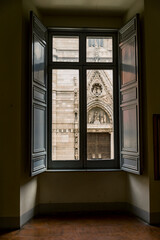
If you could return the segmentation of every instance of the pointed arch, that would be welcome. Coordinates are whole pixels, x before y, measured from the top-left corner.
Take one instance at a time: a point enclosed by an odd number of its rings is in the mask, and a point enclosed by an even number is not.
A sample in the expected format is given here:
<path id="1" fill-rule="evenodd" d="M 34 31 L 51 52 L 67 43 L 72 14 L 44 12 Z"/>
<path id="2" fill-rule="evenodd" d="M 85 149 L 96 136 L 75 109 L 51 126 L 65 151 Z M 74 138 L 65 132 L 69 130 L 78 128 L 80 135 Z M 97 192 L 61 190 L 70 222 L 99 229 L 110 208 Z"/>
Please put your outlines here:
<path id="1" fill-rule="evenodd" d="M 97 101 L 94 100 L 90 102 L 87 106 L 87 113 L 92 109 L 97 107 L 98 108 L 102 109 L 108 116 L 111 124 L 113 121 L 113 108 L 112 110 L 111 106 L 107 105 L 102 101 L 95 102 Z"/>

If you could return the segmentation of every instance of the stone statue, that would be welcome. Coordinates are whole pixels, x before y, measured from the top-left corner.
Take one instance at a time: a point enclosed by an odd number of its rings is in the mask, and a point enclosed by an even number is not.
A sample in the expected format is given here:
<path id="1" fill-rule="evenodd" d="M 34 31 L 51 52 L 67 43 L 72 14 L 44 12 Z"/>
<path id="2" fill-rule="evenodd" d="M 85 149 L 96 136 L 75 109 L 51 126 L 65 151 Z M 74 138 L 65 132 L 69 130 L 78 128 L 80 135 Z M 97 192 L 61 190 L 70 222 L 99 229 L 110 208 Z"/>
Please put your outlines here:
<path id="1" fill-rule="evenodd" d="M 91 114 L 89 112 L 88 119 L 88 123 L 92 123 L 92 121 Z"/>
<path id="2" fill-rule="evenodd" d="M 104 118 L 102 114 L 100 121 L 102 125 L 104 122 Z"/>
<path id="3" fill-rule="evenodd" d="M 96 111 L 94 114 L 94 124 L 100 124 L 99 113 Z"/>

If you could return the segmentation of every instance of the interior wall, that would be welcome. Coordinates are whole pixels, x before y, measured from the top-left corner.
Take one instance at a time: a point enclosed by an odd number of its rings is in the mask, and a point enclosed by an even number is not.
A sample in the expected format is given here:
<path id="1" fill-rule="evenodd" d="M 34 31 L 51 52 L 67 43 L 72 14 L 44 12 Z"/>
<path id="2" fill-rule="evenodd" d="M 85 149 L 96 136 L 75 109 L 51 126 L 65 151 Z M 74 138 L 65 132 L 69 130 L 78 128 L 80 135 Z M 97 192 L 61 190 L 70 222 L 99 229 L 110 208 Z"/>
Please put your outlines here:
<path id="1" fill-rule="evenodd" d="M 160 181 L 154 181 L 154 165 L 153 142 L 153 114 L 160 114 L 160 96 L 159 92 L 160 88 L 159 73 L 159 65 L 160 49 L 159 44 L 160 34 L 159 30 L 160 14 L 160 1 L 157 0 L 153 1 L 145 0 L 145 18 L 146 24 L 145 28 L 146 32 L 146 70 L 147 92 L 148 99 L 147 108 L 147 132 L 148 134 L 147 139 L 149 148 L 148 153 L 149 166 L 150 184 L 150 207 L 151 213 L 159 213 L 159 222 L 160 220 Z"/>
<path id="2" fill-rule="evenodd" d="M 158 68 L 159 52 L 158 37 L 157 33 L 159 17 L 159 5 L 158 0 L 154 1 L 154 5 L 150 0 L 145 0 L 145 9 L 144 6 L 144 0 L 137 0 L 136 4 L 126 13 L 123 19 L 119 18 L 105 17 L 67 16 L 41 16 L 42 21 L 46 26 L 59 27 L 90 27 L 113 28 L 119 28 L 127 21 L 137 13 L 140 13 L 141 23 L 141 69 L 142 75 L 141 79 L 142 85 L 142 111 L 143 119 L 142 123 L 143 129 L 142 133 L 143 137 L 143 156 L 144 170 L 143 175 L 139 176 L 130 173 L 126 174 L 122 172 L 105 172 L 101 173 L 93 172 L 77 172 L 45 173 L 38 176 L 39 182 L 37 189 L 37 176 L 32 179 L 28 178 L 27 161 L 27 157 L 22 162 L 21 193 L 21 214 L 26 212 L 38 203 L 62 203 L 85 202 L 127 202 L 135 206 L 148 212 L 150 211 L 155 212 L 160 211 L 160 200 L 158 196 L 160 196 L 160 182 L 154 181 L 153 174 L 153 147 L 152 122 L 152 113 L 159 113 L 159 88 L 157 87 L 158 81 Z M 27 75 L 26 68 L 27 61 L 26 60 L 27 52 L 25 49 L 23 59 L 24 64 L 23 67 L 24 86 L 22 85 L 23 101 L 25 107 L 22 111 L 23 119 L 26 117 L 25 112 L 27 107 L 26 98 Z M 29 3 L 25 0 L 23 3 L 23 24 L 26 24 L 27 30 L 28 14 L 29 10 L 32 9 L 38 14 L 32 3 Z M 25 147 L 28 140 L 24 140 L 23 145 L 24 154 L 26 152 Z M 26 48 L 27 43 L 23 36 L 23 47 Z M 37 190 L 39 193 L 39 200 L 37 200 Z M 27 135 L 24 129 L 21 133 Z M 32 189 L 32 198 L 30 195 L 30 189 Z M 23 127 L 27 124 L 25 119 Z M 156 33 L 157 38 L 153 37 Z M 24 34 L 26 39 L 27 33 Z"/>
<path id="3" fill-rule="evenodd" d="M 1 1 L 0 14 L 0 27 L 1 31 L 0 46 L 1 50 L 0 65 L 1 80 L 0 97 L 0 107 L 1 111 L 0 124 L 0 164 L 0 221 L 2 216 L 3 217 L 9 218 L 7 217 L 16 218 L 19 216 L 20 208 L 19 210 L 20 196 L 19 192 L 20 184 L 20 169 L 21 147 L 21 115 L 20 117 L 21 111 L 20 112 L 21 104 L 21 96 L 20 92 L 21 84 L 21 19 L 21 5 L 20 0 L 8 0 L 4 1 Z"/>
<path id="4" fill-rule="evenodd" d="M 124 15 L 123 18 L 123 22 L 124 24 L 128 21 L 135 15 L 138 13 L 139 13 L 142 21 L 144 20 L 141 18 L 144 18 L 144 0 L 135 0 L 134 3 L 130 8 Z"/>
<path id="5" fill-rule="evenodd" d="M 6 0 L 1 3 L 0 16 L 0 26 L 4 36 L 0 38 L 1 54 L 0 62 L 1 70 L 1 109 L 3 113 L 0 119 L 1 145 L 1 163 L 0 186 L 1 191 L 0 206 L 0 217 L 17 217 L 24 214 L 32 209 L 39 203 L 45 204 L 54 203 L 113 202 L 128 202 L 146 211 L 160 212 L 160 182 L 154 181 L 153 172 L 153 145 L 152 122 L 152 113 L 160 113 L 159 94 L 158 67 L 159 60 L 158 29 L 160 2 L 156 0 L 152 4 L 150 0 L 145 0 L 145 32 L 142 33 L 142 64 L 143 106 L 144 120 L 143 118 L 144 150 L 144 175 L 138 176 L 121 172 L 73 172 L 45 173 L 33 178 L 29 178 L 28 131 L 28 92 L 29 82 L 28 65 L 29 53 L 28 44 L 29 41 L 28 36 L 29 11 L 32 10 L 42 19 L 44 24 L 48 26 L 77 27 L 94 27 L 119 28 L 122 24 L 121 18 L 101 17 L 85 17 L 79 16 L 75 17 L 59 16 L 41 16 L 34 6 L 33 1 L 22 0 Z M 138 0 L 136 5 L 124 16 L 124 22 L 130 19 L 135 13 L 140 12 L 143 24 L 143 12 L 144 8 L 143 1 Z M 151 194 L 149 194 L 149 187 L 151 187 Z M 145 44 L 144 39 L 147 39 Z"/>
<path id="6" fill-rule="evenodd" d="M 53 203 L 93 203 L 98 202 L 96 203 L 107 202 L 126 202 L 126 184 L 125 173 L 121 172 L 62 172 L 58 172 L 56 173 L 47 173 L 41 174 L 40 179 L 40 191 L 39 200 L 40 204 Z"/>
<path id="7" fill-rule="evenodd" d="M 147 110 L 148 104 L 147 106 L 146 81 L 146 52 L 145 31 L 144 12 L 144 0 L 137 0 L 136 2 L 125 15 L 123 21 L 124 23 L 128 21 L 138 13 L 140 14 L 140 58 L 141 60 L 139 64 L 140 68 L 141 75 L 140 79 L 141 95 L 141 99 L 142 101 L 140 107 L 141 116 L 142 136 L 141 146 L 142 148 L 142 154 L 141 158 L 143 162 L 143 174 L 139 176 L 134 174 L 130 173 L 127 174 L 127 201 L 134 206 L 144 210 L 147 212 L 151 211 L 150 210 L 150 205 L 149 184 L 148 162 L 147 141 L 147 133 L 146 129 L 147 125 Z"/>
<path id="8" fill-rule="evenodd" d="M 113 17 L 97 16 L 99 17 L 93 16 L 89 16 L 83 15 L 85 16 L 79 15 L 77 12 L 77 16 L 73 15 L 75 16 L 62 15 L 58 16 L 42 15 L 42 19 L 45 26 L 50 27 L 84 27 L 103 28 L 116 29 L 120 28 L 120 27 L 122 23 L 122 19 L 119 17 Z"/>
<path id="9" fill-rule="evenodd" d="M 20 190 L 20 217 L 27 213 L 31 212 L 32 215 L 34 211 L 33 210 L 38 203 L 38 177 L 30 178 L 30 168 L 29 141 L 30 143 L 29 136 L 29 100 L 30 102 L 29 95 L 29 40 L 29 33 L 30 11 L 33 11 L 40 19 L 40 15 L 39 13 L 34 5 L 33 0 L 27 1 L 29 0 L 22 0 L 22 29 L 21 33 L 22 47 L 22 53 L 21 57 L 22 61 L 21 69 L 22 67 L 21 82 L 21 90 L 20 88 L 21 94 L 21 134 L 22 138 L 21 145 L 22 152 L 21 157 L 21 176 L 20 183 L 21 183 Z"/>
<path id="10" fill-rule="evenodd" d="M 41 16 L 42 21 L 46 26 L 59 27 L 89 27 L 112 28 L 119 28 L 127 21 L 137 13 L 140 13 L 141 23 L 141 69 L 142 75 L 141 79 L 142 89 L 142 109 L 141 109 L 143 117 L 142 125 L 143 147 L 143 156 L 144 170 L 143 175 L 139 176 L 130 173 L 126 174 L 121 172 L 112 172 L 100 173 L 92 172 L 82 173 L 78 172 L 72 173 L 44 173 L 39 176 L 39 186 L 37 190 L 37 177 L 30 179 L 28 177 L 28 170 L 25 170 L 26 159 L 22 165 L 23 170 L 22 172 L 26 177 L 22 177 L 21 198 L 21 213 L 23 213 L 35 206 L 38 201 L 36 197 L 37 191 L 39 191 L 39 203 L 91 202 L 107 202 L 126 201 L 135 206 L 148 212 L 160 212 L 160 182 L 154 181 L 153 170 L 153 150 L 152 117 L 152 113 L 159 113 L 160 109 L 159 100 L 159 81 L 157 81 L 159 72 L 158 69 L 159 55 L 158 34 L 159 10 L 160 8 L 158 0 L 154 0 L 154 4 L 148 0 L 137 0 L 137 1 L 124 16 L 123 21 L 120 17 L 111 18 L 113 17 L 73 16 Z M 28 3 L 27 1 L 23 1 L 23 15 L 25 20 L 22 24 L 26 24 L 28 20 L 28 12 L 31 8 L 38 14 L 32 3 Z M 32 184 L 33 193 L 31 203 L 28 204 L 26 200 L 30 197 L 30 184 Z M 27 109 L 25 86 L 22 86 L 23 98 L 24 104 Z M 22 112 L 23 117 L 25 118 L 25 107 Z M 122 191 L 115 195 L 115 191 L 119 189 Z M 24 78 L 26 79 L 26 73 L 23 69 Z M 26 47 L 26 40 L 23 39 L 24 45 Z M 23 61 L 26 65 L 25 55 Z M 24 127 L 27 122 L 24 121 Z M 23 146 L 25 148 L 26 141 Z M 27 85 L 27 80 L 25 82 Z"/>

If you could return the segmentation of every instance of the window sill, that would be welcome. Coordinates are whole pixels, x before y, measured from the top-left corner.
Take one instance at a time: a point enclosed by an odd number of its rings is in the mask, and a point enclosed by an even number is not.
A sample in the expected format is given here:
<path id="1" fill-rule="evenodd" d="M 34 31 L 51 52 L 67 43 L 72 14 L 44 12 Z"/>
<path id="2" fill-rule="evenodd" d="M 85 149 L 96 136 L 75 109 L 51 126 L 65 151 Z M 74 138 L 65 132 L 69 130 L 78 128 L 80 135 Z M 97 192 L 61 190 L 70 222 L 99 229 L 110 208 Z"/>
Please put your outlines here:
<path id="1" fill-rule="evenodd" d="M 49 173 L 56 172 L 120 172 L 123 170 L 119 169 L 49 169 L 45 171 Z"/>

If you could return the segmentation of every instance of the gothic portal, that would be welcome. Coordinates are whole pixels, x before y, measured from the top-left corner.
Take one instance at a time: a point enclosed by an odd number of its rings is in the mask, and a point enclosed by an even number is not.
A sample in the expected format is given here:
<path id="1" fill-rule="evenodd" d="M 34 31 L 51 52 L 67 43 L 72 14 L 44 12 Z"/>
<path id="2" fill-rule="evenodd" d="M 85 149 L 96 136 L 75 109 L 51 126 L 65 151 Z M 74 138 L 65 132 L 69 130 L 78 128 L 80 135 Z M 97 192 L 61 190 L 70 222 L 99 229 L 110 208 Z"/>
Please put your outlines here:
<path id="1" fill-rule="evenodd" d="M 79 72 L 75 69 L 54 69 L 52 72 L 52 160 L 79 160 Z M 113 70 L 96 70 L 87 70 L 86 74 L 87 84 L 87 160 L 100 159 L 111 159 L 114 157 L 113 120 Z M 89 56 L 90 61 L 98 61 L 99 58 L 105 56 L 106 61 L 110 61 L 111 54 L 110 50 L 111 41 L 106 39 L 106 42 L 101 41 L 89 42 L 88 40 Z M 54 55 L 54 59 L 60 59 L 62 61 L 68 57 L 69 61 L 74 61 L 75 45 L 71 38 L 67 43 L 66 52 L 63 45 L 63 50 L 59 49 L 61 44 L 65 45 L 65 38 L 57 40 L 56 46 L 53 50 Z"/>

